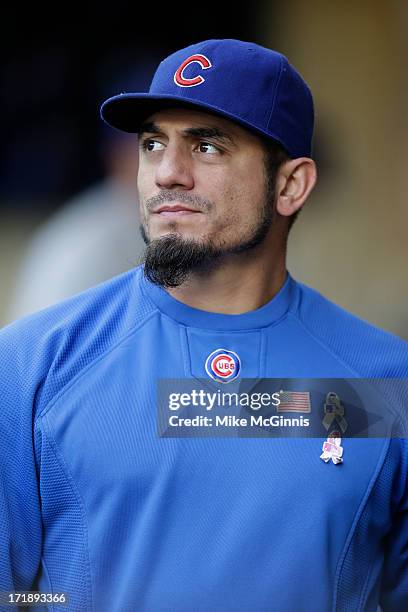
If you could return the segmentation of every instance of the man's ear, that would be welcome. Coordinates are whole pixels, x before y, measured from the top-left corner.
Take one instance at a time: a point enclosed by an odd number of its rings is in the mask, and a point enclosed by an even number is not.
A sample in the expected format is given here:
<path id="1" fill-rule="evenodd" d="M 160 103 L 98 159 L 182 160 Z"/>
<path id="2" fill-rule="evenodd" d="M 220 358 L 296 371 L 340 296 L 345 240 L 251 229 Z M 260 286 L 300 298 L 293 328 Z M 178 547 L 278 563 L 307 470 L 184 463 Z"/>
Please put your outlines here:
<path id="1" fill-rule="evenodd" d="M 302 157 L 285 161 L 279 168 L 276 178 L 276 209 L 279 214 L 287 217 L 292 215 L 298 211 L 304 204 L 315 185 L 317 178 L 317 171 L 315 162 L 311 159 L 306 157 Z"/>

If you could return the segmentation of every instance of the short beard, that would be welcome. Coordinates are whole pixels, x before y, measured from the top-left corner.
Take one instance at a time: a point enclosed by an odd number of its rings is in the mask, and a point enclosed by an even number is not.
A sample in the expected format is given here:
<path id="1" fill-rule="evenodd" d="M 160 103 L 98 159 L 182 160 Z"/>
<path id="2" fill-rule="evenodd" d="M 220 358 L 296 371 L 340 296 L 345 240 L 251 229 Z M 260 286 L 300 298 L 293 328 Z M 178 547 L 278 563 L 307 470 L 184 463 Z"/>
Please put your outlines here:
<path id="1" fill-rule="evenodd" d="M 211 240 L 199 241 L 192 239 L 186 239 L 177 233 L 169 234 L 149 242 L 144 227 L 141 227 L 142 236 L 147 245 L 144 260 L 144 275 L 152 283 L 165 288 L 172 288 L 177 287 L 185 283 L 192 273 L 207 274 L 217 268 L 227 256 L 245 253 L 252 250 L 263 242 L 273 222 L 273 207 L 271 202 L 267 201 L 262 211 L 261 219 L 248 238 L 242 242 L 231 246 L 216 246 Z"/>

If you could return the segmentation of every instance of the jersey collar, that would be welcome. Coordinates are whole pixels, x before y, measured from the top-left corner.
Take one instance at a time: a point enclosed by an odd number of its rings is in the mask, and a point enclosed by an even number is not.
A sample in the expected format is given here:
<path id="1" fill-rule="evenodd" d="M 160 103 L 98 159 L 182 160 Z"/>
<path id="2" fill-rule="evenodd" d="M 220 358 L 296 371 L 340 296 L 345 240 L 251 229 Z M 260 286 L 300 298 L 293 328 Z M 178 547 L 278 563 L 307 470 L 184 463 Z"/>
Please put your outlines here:
<path id="1" fill-rule="evenodd" d="M 288 311 L 295 308 L 298 300 L 299 290 L 297 283 L 293 280 L 289 273 L 287 273 L 285 282 L 280 290 L 270 301 L 260 308 L 243 314 L 232 315 L 209 312 L 191 307 L 175 299 L 164 290 L 148 281 L 143 274 L 144 269 L 140 268 L 142 291 L 157 307 L 160 311 L 182 324 L 193 327 L 216 330 L 229 330 L 234 331 L 260 328 L 269 326 L 276 323 L 285 316 Z"/>

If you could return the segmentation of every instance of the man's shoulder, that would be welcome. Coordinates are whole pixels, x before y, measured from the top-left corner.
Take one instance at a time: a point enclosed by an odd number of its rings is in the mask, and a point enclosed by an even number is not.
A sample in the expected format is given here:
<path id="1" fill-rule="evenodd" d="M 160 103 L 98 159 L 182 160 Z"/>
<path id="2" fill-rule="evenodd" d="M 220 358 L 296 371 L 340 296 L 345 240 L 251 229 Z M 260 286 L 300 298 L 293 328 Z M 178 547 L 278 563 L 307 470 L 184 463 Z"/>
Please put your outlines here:
<path id="1" fill-rule="evenodd" d="M 98 330 L 98 326 L 103 324 L 109 326 L 114 320 L 116 328 L 120 327 L 119 322 L 130 325 L 146 310 L 148 304 L 140 291 L 140 284 L 142 271 L 140 267 L 130 270 L 46 308 L 18 319 L 0 331 L 0 337 L 20 335 L 24 336 L 30 331 L 37 331 L 48 333 L 59 330 L 67 332 L 78 327 L 89 328 L 93 336 Z M 131 314 L 127 309 L 132 301 L 132 316 L 126 317 Z"/>
<path id="2" fill-rule="evenodd" d="M 45 403 L 81 371 L 124 339 L 146 320 L 155 310 L 154 306 L 145 298 L 140 286 L 142 272 L 139 267 L 52 306 L 31 315 L 22 318 L 0 330 L 0 386 L 9 386 L 13 377 L 16 383 L 25 387 L 30 381 L 33 386 L 38 385 L 36 396 L 42 395 Z"/>
<path id="3" fill-rule="evenodd" d="M 358 317 L 331 301 L 316 290 L 300 283 L 300 298 L 298 310 L 298 317 L 304 326 L 313 336 L 352 368 L 360 377 L 408 377 L 408 342 Z"/>

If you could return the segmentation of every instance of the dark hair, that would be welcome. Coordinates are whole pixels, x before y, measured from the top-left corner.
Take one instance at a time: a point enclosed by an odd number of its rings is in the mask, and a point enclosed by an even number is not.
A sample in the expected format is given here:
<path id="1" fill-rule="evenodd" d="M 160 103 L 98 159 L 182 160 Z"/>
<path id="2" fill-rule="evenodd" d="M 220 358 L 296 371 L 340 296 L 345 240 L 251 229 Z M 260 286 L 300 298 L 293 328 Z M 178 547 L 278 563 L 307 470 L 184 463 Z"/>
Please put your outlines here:
<path id="1" fill-rule="evenodd" d="M 278 142 L 272 139 L 262 138 L 263 143 L 266 155 L 265 156 L 265 167 L 267 182 L 267 193 L 271 200 L 273 200 L 275 195 L 275 185 L 277 172 L 280 166 L 291 158 L 284 147 Z M 288 218 L 288 233 L 299 214 L 300 210 L 299 210 Z"/>

